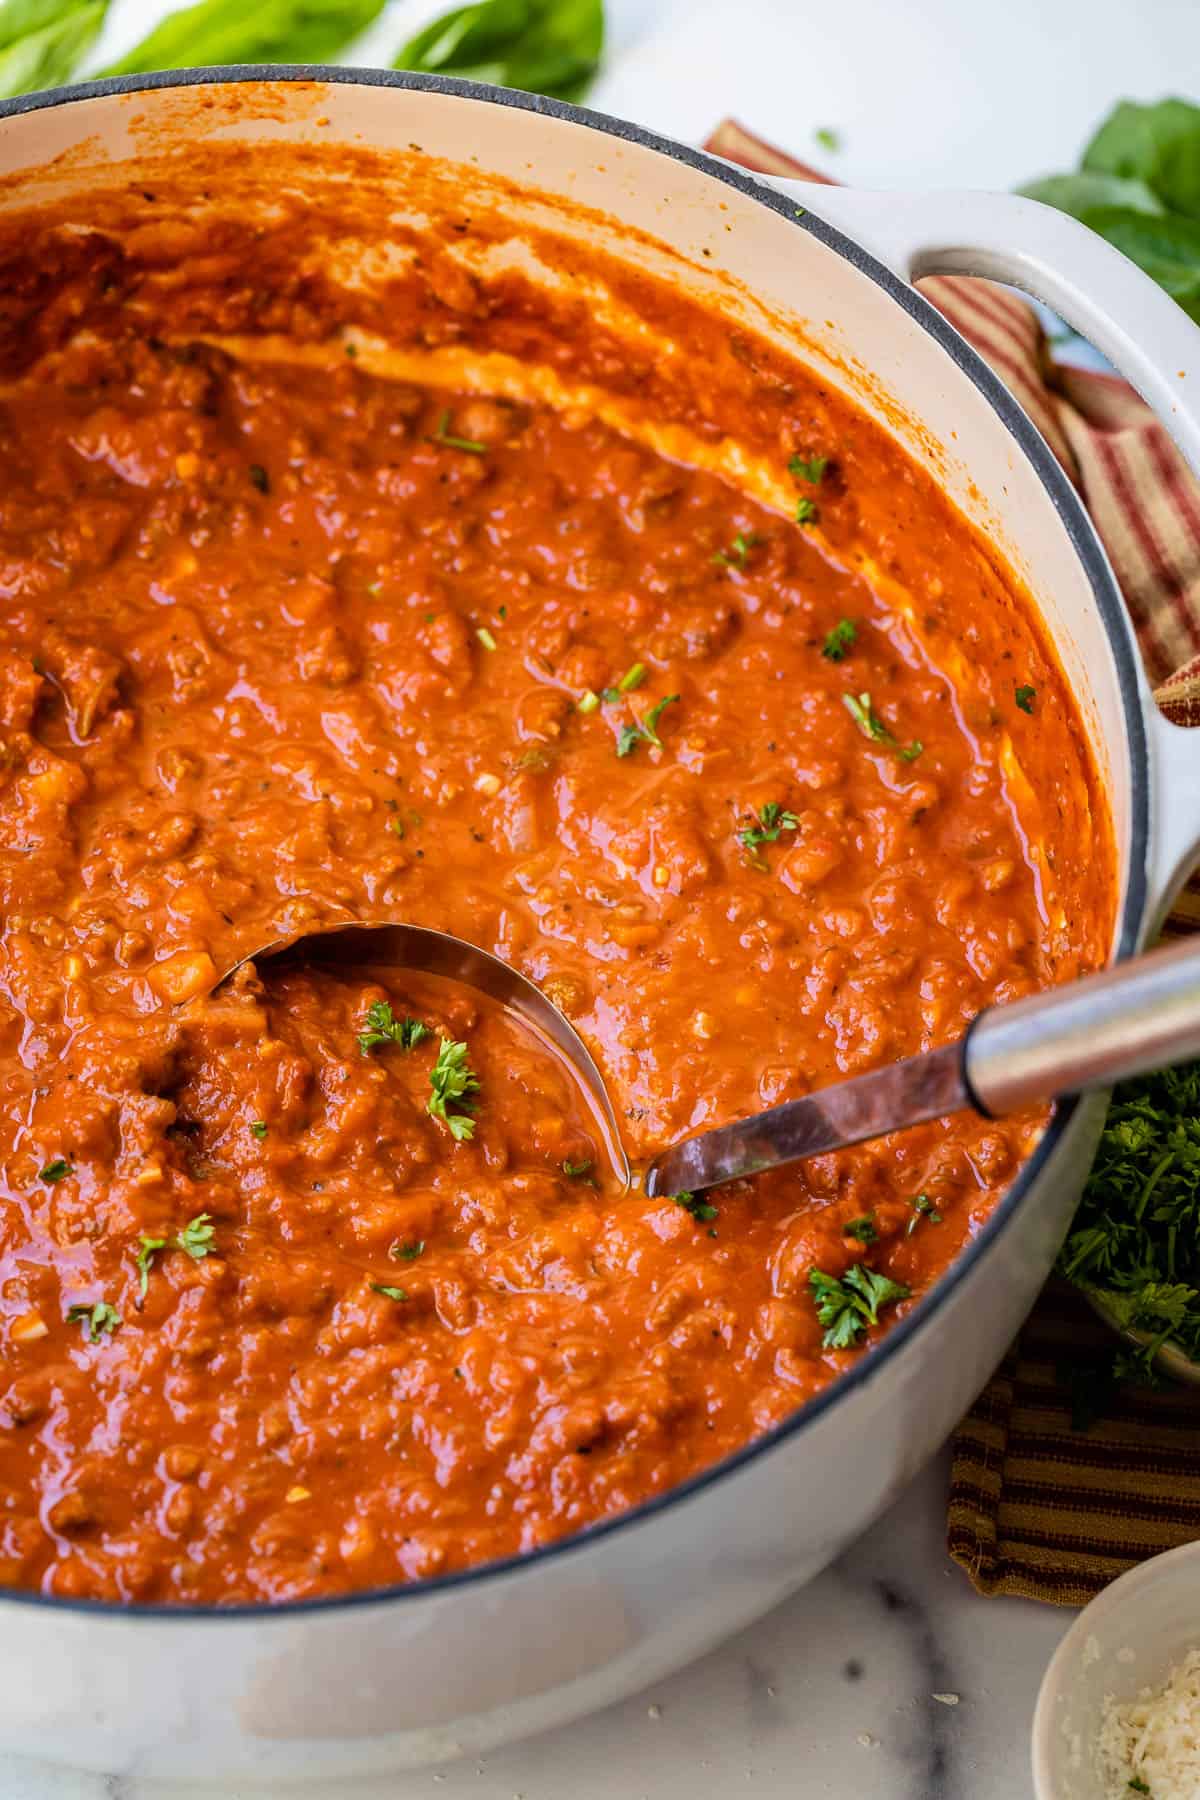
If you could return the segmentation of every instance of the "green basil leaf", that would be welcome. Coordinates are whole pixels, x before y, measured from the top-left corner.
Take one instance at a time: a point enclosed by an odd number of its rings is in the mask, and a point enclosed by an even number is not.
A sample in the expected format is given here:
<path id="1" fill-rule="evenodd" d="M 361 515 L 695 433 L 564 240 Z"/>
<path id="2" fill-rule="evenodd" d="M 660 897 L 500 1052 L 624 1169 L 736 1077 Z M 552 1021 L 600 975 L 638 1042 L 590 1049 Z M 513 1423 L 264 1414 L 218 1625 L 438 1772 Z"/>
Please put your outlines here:
<path id="1" fill-rule="evenodd" d="M 1170 210 L 1200 222 L 1200 106 L 1172 97 L 1153 105 L 1122 101 L 1100 127 L 1083 154 L 1084 170 L 1138 180 L 1146 184 Z"/>
<path id="2" fill-rule="evenodd" d="M 1200 223 L 1175 215 L 1150 216 L 1144 213 L 1114 209 L 1099 209 L 1089 216 L 1087 223 L 1139 266 L 1184 308 L 1191 318 L 1200 323 Z"/>
<path id="3" fill-rule="evenodd" d="M 0 0 L 0 48 L 6 48 L 19 39 L 41 31 L 87 8 L 80 0 Z"/>
<path id="4" fill-rule="evenodd" d="M 396 57 L 394 67 L 462 75 L 566 99 L 579 99 L 597 69 L 604 46 L 604 0 L 479 0 L 444 14 L 409 40 Z"/>
<path id="5" fill-rule="evenodd" d="M 1159 215 L 1165 210 L 1155 194 L 1143 181 L 1115 176 L 1094 171 L 1081 172 L 1052 176 L 1030 183 L 1019 190 L 1023 195 L 1068 213 L 1085 223 L 1090 223 L 1089 215 L 1102 208 L 1114 208 Z"/>
<path id="6" fill-rule="evenodd" d="M 326 62 L 332 59 L 370 26 L 382 11 L 384 0 L 199 0 L 196 4 L 171 13 L 139 44 L 103 72 L 110 75 L 218 64 Z"/>
<path id="7" fill-rule="evenodd" d="M 9 97 L 63 84 L 70 80 L 97 38 L 105 18 L 108 0 L 90 0 L 89 4 L 55 8 L 49 3 L 39 5 L 36 0 L 22 0 L 18 5 L 9 0 L 0 13 L 0 96 Z M 20 33 L 23 22 L 41 17 L 45 21 L 40 28 Z"/>

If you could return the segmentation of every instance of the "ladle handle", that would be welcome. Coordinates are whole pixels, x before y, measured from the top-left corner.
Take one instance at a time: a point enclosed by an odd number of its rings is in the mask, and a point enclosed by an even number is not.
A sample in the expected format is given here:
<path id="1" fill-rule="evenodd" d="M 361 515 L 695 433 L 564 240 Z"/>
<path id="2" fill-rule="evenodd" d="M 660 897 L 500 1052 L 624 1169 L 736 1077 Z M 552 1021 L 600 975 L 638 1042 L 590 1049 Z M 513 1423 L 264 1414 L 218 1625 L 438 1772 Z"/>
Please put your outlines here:
<path id="1" fill-rule="evenodd" d="M 967 1036 L 965 1071 L 973 1095 L 983 1110 L 997 1116 L 1051 1097 L 1105 1088 L 1122 1079 L 1200 1057 L 1200 936 L 1159 948 L 1069 985 L 1052 988 L 1027 999 L 983 1012 L 974 1022 Z"/>

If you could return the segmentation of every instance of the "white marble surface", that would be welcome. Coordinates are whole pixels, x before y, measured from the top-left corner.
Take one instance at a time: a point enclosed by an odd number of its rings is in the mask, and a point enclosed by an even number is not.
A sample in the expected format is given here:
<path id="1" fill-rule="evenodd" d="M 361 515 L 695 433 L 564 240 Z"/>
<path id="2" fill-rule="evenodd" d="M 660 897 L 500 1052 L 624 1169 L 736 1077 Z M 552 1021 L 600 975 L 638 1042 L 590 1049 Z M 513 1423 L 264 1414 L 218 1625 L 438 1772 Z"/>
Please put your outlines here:
<path id="1" fill-rule="evenodd" d="M 306 1794 L 321 1800 L 700 1800 L 744 1794 L 772 1800 L 1029 1800 L 1028 1729 L 1040 1674 L 1072 1615 L 1016 1603 L 979 1600 L 943 1554 L 945 1463 L 928 1470 L 880 1523 L 816 1583 L 728 1645 L 654 1690 L 570 1728 L 446 1770 Z M 698 139 L 726 112 L 863 185 L 990 185 L 1004 187 L 1072 161 L 1095 120 L 1122 93 L 1147 98 L 1178 89 L 1185 71 L 1200 71 L 1200 9 L 1193 0 L 1141 0 L 1135 29 L 1127 0 L 1010 0 L 1002 7 L 951 0 L 847 0 L 819 9 L 799 0 L 611 0 L 613 55 L 592 101 L 680 137 Z M 50 1768 L 0 1756 L 1 1800 L 156 1800 L 204 1792 Z M 373 36 L 379 55 L 446 0 L 402 0 Z M 162 6 L 151 0 L 118 0 L 106 48 L 133 41 Z M 846 145 L 836 157 L 817 150 L 812 135 L 819 126 L 837 127 Z M 225 1788 L 220 1800 L 263 1800 L 264 1790 Z"/>

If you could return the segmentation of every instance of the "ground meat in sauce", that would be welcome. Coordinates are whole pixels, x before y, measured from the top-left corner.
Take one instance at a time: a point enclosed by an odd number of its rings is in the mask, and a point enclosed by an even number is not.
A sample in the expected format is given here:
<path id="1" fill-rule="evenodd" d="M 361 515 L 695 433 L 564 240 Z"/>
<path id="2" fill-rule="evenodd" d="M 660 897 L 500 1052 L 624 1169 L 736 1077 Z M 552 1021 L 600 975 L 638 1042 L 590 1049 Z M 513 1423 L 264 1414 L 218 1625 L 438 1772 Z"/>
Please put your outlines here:
<path id="1" fill-rule="evenodd" d="M 1028 630 L 971 612 L 971 660 L 1037 674 L 1032 707 L 990 704 L 946 674 L 937 647 L 975 596 L 952 529 L 931 517 L 939 599 L 922 640 L 807 530 L 590 422 L 478 397 L 438 395 L 344 371 L 266 369 L 142 342 L 69 349 L 50 384 L 10 387 L 0 457 L 0 841 L 4 1368 L 0 1407 L 0 1580 L 63 1595 L 166 1601 L 283 1599 L 425 1577 L 538 1545 L 657 1494 L 786 1417 L 861 1353 L 826 1345 L 809 1278 L 863 1262 L 919 1295 L 989 1214 L 1040 1122 L 956 1119 L 711 1194 L 712 1211 L 607 1191 L 571 1097 L 483 1005 L 392 981 L 248 974 L 212 999 L 215 976 L 257 943 L 330 917 L 399 917 L 454 930 L 518 964 L 568 1012 L 604 1066 L 631 1153 L 947 1039 L 979 1010 L 1089 965 L 1082 886 L 1051 922 L 1003 746 L 1067 785 L 1085 782 L 1065 692 Z M 479 1081 L 469 1137 L 425 1110 L 441 1038 L 465 1042 Z M 359 1049 L 369 1007 L 425 1020 L 428 1039 Z M 841 502 L 835 444 L 831 465 L 803 494 L 834 512 Z M 854 626 L 840 659 L 823 652 L 841 620 Z"/>

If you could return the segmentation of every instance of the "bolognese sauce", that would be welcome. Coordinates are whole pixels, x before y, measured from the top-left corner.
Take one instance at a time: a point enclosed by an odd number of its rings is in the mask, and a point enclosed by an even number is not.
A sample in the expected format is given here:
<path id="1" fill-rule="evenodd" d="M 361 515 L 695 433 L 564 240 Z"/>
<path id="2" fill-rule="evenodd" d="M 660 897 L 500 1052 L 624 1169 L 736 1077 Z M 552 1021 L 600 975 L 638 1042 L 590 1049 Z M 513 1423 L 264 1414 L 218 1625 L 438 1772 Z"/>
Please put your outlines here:
<path id="1" fill-rule="evenodd" d="M 842 401 L 793 409 L 778 452 L 789 505 L 775 509 L 577 409 L 387 377 L 342 351 L 319 366 L 236 354 L 176 328 L 69 332 L 6 382 L 0 462 L 0 1092 L 2 1390 L 0 1394 L 0 1579 L 58 1595 L 175 1602 L 279 1600 L 417 1579 L 535 1547 L 660 1493 L 783 1420 L 847 1367 L 943 1272 L 1012 1179 L 1044 1120 L 958 1117 L 701 1195 L 652 1200 L 617 1188 L 563 1073 L 479 995 L 382 970 L 223 973 L 257 943 L 335 919 L 397 918 L 450 930 L 513 962 L 568 1014 L 603 1068 L 630 1155 L 955 1037 L 982 1007 L 1018 997 L 1101 961 L 1111 909 L 1105 828 L 1072 699 L 1027 605 L 921 470 Z"/>

